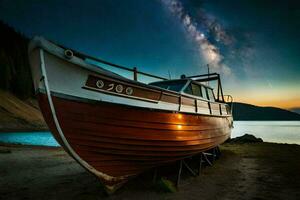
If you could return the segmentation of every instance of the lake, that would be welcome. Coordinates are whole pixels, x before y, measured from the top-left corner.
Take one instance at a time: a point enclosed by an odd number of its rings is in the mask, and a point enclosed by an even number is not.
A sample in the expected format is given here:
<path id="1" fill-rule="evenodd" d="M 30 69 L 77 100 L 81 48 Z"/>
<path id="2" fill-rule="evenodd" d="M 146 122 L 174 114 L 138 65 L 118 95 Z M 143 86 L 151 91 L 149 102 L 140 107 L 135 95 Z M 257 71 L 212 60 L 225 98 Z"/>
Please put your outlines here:
<path id="1" fill-rule="evenodd" d="M 300 121 L 235 121 L 234 124 L 234 128 L 232 133 L 232 137 L 237 137 L 245 134 L 246 133 L 251 134 L 257 137 L 261 138 L 266 142 L 282 143 L 295 144 L 299 144 L 300 146 Z"/>
<path id="2" fill-rule="evenodd" d="M 60 146 L 53 137 L 51 133 L 46 131 L 44 132 L 26 132 L 6 133 L 0 133 L 0 142 L 12 143 L 16 143 L 33 145 L 52 146 Z"/>
<path id="3" fill-rule="evenodd" d="M 300 144 L 300 121 L 234 121 L 234 128 L 232 134 L 232 138 L 240 136 L 246 134 L 246 133 L 254 135 L 261 138 L 266 142 L 282 143 L 295 144 Z M 28 144 L 32 145 L 55 146 L 60 146 L 52 136 L 50 132 L 18 132 L 16 133 L 0 133 L 0 142 L 13 143 Z"/>

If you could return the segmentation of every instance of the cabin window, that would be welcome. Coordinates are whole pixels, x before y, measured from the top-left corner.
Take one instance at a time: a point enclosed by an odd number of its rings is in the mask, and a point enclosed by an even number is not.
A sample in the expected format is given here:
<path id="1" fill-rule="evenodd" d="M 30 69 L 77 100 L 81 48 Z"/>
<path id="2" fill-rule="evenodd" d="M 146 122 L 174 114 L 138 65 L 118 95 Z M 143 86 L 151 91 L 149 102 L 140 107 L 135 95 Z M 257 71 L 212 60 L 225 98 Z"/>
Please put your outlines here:
<path id="1" fill-rule="evenodd" d="M 202 93 L 201 88 L 199 85 L 193 83 L 191 84 L 193 95 L 200 97 L 202 97 Z"/>
<path id="2" fill-rule="evenodd" d="M 208 99 L 206 89 L 204 86 L 201 86 L 202 95 L 204 96 L 202 96 L 204 99 Z"/>
<path id="3" fill-rule="evenodd" d="M 183 88 L 186 83 L 186 81 L 166 81 L 164 82 L 158 82 L 150 83 L 149 85 L 157 86 L 158 87 L 173 91 L 177 92 L 181 91 L 182 87 Z"/>
<path id="4" fill-rule="evenodd" d="M 201 97 L 208 100 L 209 99 L 207 94 L 206 87 L 196 84 L 192 83 L 188 85 L 184 91 L 185 93 L 196 96 Z"/>
<path id="5" fill-rule="evenodd" d="M 185 88 L 184 92 L 188 94 L 193 95 L 193 92 L 191 84 L 190 84 Z"/>
<path id="6" fill-rule="evenodd" d="M 208 95 L 210 101 L 215 101 L 215 99 L 214 94 L 212 89 L 208 89 L 207 87 L 207 91 Z"/>

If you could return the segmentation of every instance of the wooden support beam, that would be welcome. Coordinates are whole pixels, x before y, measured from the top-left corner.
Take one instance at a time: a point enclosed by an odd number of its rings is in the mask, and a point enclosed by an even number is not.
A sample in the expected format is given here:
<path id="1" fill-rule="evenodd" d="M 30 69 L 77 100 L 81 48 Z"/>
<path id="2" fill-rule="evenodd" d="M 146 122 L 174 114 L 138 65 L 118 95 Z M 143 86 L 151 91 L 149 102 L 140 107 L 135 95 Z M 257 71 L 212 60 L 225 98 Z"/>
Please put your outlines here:
<path id="1" fill-rule="evenodd" d="M 179 187 L 180 180 L 182 171 L 183 161 L 184 160 L 180 160 L 179 163 L 179 170 L 177 176 L 176 187 Z"/>
<path id="2" fill-rule="evenodd" d="M 193 176 L 197 176 L 196 172 L 194 172 L 194 171 L 183 159 L 183 164 Z"/>
<path id="3" fill-rule="evenodd" d="M 156 183 L 158 171 L 157 167 L 156 169 L 155 167 L 152 181 L 153 184 Z"/>

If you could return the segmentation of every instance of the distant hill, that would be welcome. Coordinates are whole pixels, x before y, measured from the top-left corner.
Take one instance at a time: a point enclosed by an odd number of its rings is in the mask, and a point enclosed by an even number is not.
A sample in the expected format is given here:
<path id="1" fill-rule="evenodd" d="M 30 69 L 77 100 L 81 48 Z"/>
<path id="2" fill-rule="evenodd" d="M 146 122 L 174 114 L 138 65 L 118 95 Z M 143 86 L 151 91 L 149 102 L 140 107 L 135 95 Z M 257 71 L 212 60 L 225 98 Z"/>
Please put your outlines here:
<path id="1" fill-rule="evenodd" d="M 249 104 L 235 102 L 233 105 L 233 114 L 234 120 L 270 120 L 268 121 L 275 120 L 284 120 L 289 121 L 296 120 L 300 120 L 300 114 L 286 110 L 274 107 L 261 107 Z"/>
<path id="2" fill-rule="evenodd" d="M 290 111 L 300 114 L 300 107 L 296 108 L 291 108 Z"/>

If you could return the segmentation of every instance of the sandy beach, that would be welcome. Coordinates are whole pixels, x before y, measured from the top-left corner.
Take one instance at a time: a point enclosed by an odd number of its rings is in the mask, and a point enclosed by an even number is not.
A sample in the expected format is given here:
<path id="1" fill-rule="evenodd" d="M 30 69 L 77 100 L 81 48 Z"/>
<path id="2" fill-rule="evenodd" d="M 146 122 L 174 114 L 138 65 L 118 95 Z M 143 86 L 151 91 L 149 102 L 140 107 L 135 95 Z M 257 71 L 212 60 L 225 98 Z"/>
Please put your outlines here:
<path id="1" fill-rule="evenodd" d="M 0 199 L 70 199 L 74 200 L 81 199 L 180 199 L 298 199 L 300 195 L 300 145 L 295 145 L 264 143 L 248 144 L 232 144 L 228 143 L 221 146 L 222 156 L 216 161 L 212 167 L 205 167 L 199 177 L 185 176 L 181 182 L 179 190 L 173 193 L 162 191 L 158 184 L 152 184 L 152 172 L 148 172 L 137 177 L 129 182 L 112 196 L 107 196 L 96 178 L 87 172 L 60 148 L 0 144 Z"/>

